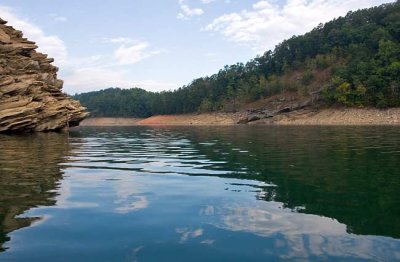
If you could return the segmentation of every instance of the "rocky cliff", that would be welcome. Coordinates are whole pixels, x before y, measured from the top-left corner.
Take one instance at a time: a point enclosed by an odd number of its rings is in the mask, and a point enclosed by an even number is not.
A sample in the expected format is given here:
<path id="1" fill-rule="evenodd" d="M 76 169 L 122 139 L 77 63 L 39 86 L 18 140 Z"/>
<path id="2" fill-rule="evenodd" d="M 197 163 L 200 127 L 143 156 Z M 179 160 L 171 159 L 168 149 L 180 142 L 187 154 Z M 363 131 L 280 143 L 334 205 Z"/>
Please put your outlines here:
<path id="1" fill-rule="evenodd" d="M 55 60 L 41 53 L 34 51 L 37 47 L 35 43 L 23 38 L 22 32 L 6 25 L 7 22 L 0 18 L 0 132 L 17 132 L 46 131 L 59 130 L 73 126 L 77 126 L 88 114 L 78 101 L 74 101 L 62 92 L 63 81 L 56 78 L 57 74 L 58 68 L 50 64 Z"/>

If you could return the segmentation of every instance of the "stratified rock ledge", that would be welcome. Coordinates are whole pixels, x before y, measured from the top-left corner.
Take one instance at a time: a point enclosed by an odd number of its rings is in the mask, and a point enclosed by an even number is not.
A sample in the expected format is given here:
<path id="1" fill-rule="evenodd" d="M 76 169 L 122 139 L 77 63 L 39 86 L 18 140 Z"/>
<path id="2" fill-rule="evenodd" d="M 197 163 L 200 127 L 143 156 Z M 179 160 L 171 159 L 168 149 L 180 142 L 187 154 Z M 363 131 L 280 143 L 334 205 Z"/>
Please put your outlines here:
<path id="1" fill-rule="evenodd" d="M 22 32 L 6 25 L 7 22 L 0 18 L 0 132 L 6 132 L 10 133 L 17 132 L 50 131 L 59 130 L 78 125 L 88 114 L 83 106 L 77 101 L 74 101 L 62 92 L 63 81 L 56 78 L 57 74 L 58 68 L 50 64 L 55 60 L 35 51 L 37 47 L 35 43 L 23 38 Z"/>

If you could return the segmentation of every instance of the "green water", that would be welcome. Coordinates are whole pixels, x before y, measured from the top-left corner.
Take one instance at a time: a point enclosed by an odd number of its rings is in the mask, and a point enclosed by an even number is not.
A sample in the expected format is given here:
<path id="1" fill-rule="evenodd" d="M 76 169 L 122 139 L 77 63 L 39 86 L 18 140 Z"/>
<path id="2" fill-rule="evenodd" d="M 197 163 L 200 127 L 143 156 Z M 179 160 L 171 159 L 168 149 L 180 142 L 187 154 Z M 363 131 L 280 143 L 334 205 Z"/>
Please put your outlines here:
<path id="1" fill-rule="evenodd" d="M 286 260 L 305 261 L 309 260 L 334 261 L 400 261 L 400 129 L 396 127 L 228 127 L 153 128 L 133 127 L 129 128 L 82 128 L 73 130 L 70 134 L 41 134 L 21 136 L 0 136 L 0 260 L 25 261 L 262 261 Z"/>

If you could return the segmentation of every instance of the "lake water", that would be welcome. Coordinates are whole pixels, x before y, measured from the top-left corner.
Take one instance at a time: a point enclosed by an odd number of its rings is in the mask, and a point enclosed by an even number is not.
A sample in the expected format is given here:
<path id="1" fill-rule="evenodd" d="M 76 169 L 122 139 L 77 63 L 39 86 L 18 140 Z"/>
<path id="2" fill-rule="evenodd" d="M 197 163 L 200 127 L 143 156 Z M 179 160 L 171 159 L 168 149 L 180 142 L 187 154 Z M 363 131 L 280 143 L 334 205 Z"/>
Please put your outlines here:
<path id="1" fill-rule="evenodd" d="M 304 261 L 311 260 L 334 261 L 392 261 L 400 259 L 400 128 L 394 127 L 244 127 L 92 128 L 75 129 L 69 134 L 41 134 L 22 136 L 0 136 L 0 261 L 263 261 L 286 260 Z"/>

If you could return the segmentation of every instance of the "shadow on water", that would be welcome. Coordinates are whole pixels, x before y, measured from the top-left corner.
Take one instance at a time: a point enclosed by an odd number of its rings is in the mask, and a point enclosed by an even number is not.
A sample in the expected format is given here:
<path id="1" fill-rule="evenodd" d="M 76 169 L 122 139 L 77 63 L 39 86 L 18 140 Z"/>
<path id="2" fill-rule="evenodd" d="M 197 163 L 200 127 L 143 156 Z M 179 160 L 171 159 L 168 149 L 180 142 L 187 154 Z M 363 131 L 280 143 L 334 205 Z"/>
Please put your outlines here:
<path id="1" fill-rule="evenodd" d="M 57 203 L 55 199 L 57 195 L 56 189 L 63 174 L 59 165 L 69 153 L 70 148 L 67 134 L 44 133 L 40 134 L 20 136 L 16 136 L 0 135 L 0 224 L 0 251 L 4 251 L 3 245 L 5 241 L 9 241 L 8 233 L 21 228 L 30 226 L 35 221 L 41 219 L 37 217 L 18 217 L 31 208 L 39 206 L 51 206 Z"/>

